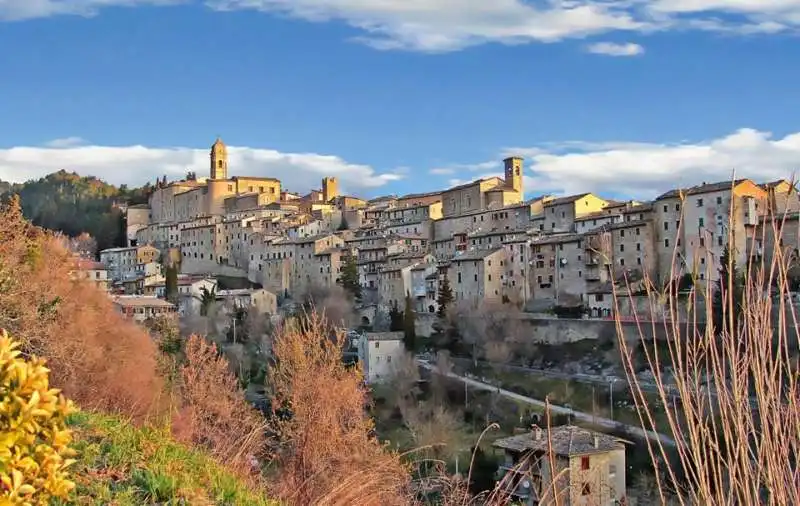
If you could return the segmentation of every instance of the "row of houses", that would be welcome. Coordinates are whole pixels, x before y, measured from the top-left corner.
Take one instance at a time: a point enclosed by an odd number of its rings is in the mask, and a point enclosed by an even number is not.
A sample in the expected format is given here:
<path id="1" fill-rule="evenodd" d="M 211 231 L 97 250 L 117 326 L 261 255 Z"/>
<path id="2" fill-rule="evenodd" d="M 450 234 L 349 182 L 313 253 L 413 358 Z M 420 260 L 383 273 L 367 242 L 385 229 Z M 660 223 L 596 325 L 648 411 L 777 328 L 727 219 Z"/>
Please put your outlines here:
<path id="1" fill-rule="evenodd" d="M 211 149 L 210 178 L 159 184 L 146 207 L 127 212 L 133 247 L 100 254 L 115 279 L 126 276 L 140 278 L 146 290 L 160 282 L 158 271 L 147 267 L 154 250 L 178 265 L 186 275 L 230 275 L 244 277 L 278 296 L 299 296 L 316 286 L 324 288 L 336 283 L 346 262 L 355 262 L 366 299 L 386 305 L 400 305 L 410 296 L 417 311 L 434 312 L 440 286 L 446 277 L 456 300 L 477 303 L 497 300 L 528 307 L 581 306 L 592 316 L 605 317 L 611 310 L 609 295 L 614 284 L 638 289 L 646 278 L 661 286 L 688 272 L 699 283 L 715 281 L 724 248 L 729 245 L 738 262 L 744 262 L 751 253 L 766 250 L 764 218 L 769 212 L 795 212 L 800 208 L 794 188 L 787 180 L 761 184 L 747 179 L 710 183 L 669 191 L 650 201 L 617 201 L 590 193 L 559 197 L 546 195 L 525 199 L 522 182 L 523 160 L 515 156 L 504 160 L 504 177 L 485 178 L 441 191 L 365 200 L 339 194 L 336 178 L 323 178 L 322 188 L 303 195 L 287 193 L 275 179 L 262 188 L 256 178 L 228 178 L 226 152 L 220 140 Z M 192 207 L 181 203 L 196 197 L 206 203 Z"/>

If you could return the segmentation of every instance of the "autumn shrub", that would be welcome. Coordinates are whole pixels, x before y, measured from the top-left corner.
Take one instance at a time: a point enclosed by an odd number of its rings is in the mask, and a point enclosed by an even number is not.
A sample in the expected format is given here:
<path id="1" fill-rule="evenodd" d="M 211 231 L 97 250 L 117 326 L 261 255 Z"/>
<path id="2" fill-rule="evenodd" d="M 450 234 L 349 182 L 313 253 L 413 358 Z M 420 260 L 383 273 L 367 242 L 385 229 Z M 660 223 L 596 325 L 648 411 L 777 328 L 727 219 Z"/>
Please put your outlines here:
<path id="1" fill-rule="evenodd" d="M 264 421 L 262 416 L 246 402 L 235 375 L 231 372 L 228 362 L 218 351 L 216 345 L 196 335 L 191 335 L 185 343 L 185 361 L 181 368 L 180 398 L 182 403 L 173 421 L 173 433 L 177 438 L 206 448 L 217 460 L 234 469 L 244 471 L 250 466 L 251 460 L 262 456 L 264 447 Z"/>
<path id="2" fill-rule="evenodd" d="M 22 350 L 47 358 L 50 370 L 50 381 L 84 409 L 102 409 L 142 420 L 162 407 L 164 386 L 157 370 L 158 351 L 154 342 L 145 330 L 126 320 L 116 311 L 108 295 L 90 283 L 74 278 L 75 261 L 61 240 L 23 220 L 17 199 L 0 209 L 0 327 L 5 328 L 20 342 Z"/>
<path id="3" fill-rule="evenodd" d="M 367 415 L 368 395 L 360 371 L 347 368 L 342 359 L 343 336 L 330 337 L 329 326 L 323 317 L 311 312 L 305 319 L 303 325 L 288 325 L 278 330 L 274 338 L 273 349 L 275 364 L 269 371 L 269 387 L 272 391 L 273 416 L 268 420 L 276 463 L 279 469 L 273 485 L 278 496 L 289 505 L 368 506 L 387 506 L 407 504 L 408 471 L 397 454 L 388 451 L 374 438 L 372 419 Z"/>
<path id="4" fill-rule="evenodd" d="M 72 462 L 69 457 L 73 455 L 68 446 L 71 441 L 71 433 L 66 427 L 66 417 L 74 411 L 73 405 L 56 389 L 50 389 L 48 371 L 43 360 L 34 357 L 26 360 L 19 349 L 19 343 L 13 341 L 4 330 L 0 335 L 0 504 L 47 504 L 51 497 L 65 497 L 74 486 L 67 469 Z"/>

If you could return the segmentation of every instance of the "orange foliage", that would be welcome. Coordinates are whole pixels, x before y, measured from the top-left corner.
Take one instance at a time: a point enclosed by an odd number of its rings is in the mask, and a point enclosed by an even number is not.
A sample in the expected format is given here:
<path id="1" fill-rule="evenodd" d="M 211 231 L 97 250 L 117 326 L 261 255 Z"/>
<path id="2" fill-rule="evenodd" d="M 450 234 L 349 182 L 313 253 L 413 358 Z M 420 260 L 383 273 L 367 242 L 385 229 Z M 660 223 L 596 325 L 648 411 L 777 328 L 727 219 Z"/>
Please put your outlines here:
<path id="1" fill-rule="evenodd" d="M 409 476 L 398 455 L 386 451 L 372 435 L 373 425 L 365 410 L 369 399 L 359 371 L 347 369 L 342 360 L 342 339 L 328 339 L 324 319 L 314 314 L 306 318 L 305 325 L 281 328 L 274 340 L 275 366 L 270 369 L 270 386 L 273 390 L 273 407 L 276 411 L 269 423 L 271 432 L 275 434 L 276 457 L 280 470 L 275 487 L 279 496 L 289 504 L 388 506 L 409 503 L 406 496 Z"/>
<path id="2" fill-rule="evenodd" d="M 51 382 L 85 409 L 102 409 L 139 419 L 152 414 L 162 398 L 163 384 L 157 372 L 157 350 L 148 333 L 134 324 L 126 321 L 116 312 L 108 296 L 89 283 L 73 279 L 74 260 L 61 241 L 23 219 L 18 201 L 14 199 L 0 210 L 0 328 L 5 328 L 21 342 L 24 350 L 47 358 L 51 374 Z"/>
<path id="3" fill-rule="evenodd" d="M 247 403 L 234 375 L 230 371 L 228 361 L 218 353 L 216 345 L 196 335 L 191 335 L 186 342 L 185 351 L 186 360 L 181 369 L 181 391 L 184 405 L 173 421 L 173 433 L 176 438 L 205 447 L 221 462 L 238 471 L 246 471 L 252 458 L 261 456 L 264 448 L 264 419 Z"/>

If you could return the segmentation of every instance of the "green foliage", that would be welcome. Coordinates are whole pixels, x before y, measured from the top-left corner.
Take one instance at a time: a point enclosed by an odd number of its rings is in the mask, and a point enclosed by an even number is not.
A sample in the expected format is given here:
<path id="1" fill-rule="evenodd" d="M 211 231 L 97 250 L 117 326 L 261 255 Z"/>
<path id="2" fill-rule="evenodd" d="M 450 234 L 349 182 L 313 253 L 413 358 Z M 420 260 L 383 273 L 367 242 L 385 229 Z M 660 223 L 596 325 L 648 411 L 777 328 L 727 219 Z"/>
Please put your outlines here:
<path id="1" fill-rule="evenodd" d="M 98 248 L 102 249 L 125 245 L 126 239 L 125 223 L 122 211 L 114 205 L 120 203 L 138 204 L 147 203 L 151 188 L 149 184 L 142 188 L 130 189 L 124 186 L 118 188 L 94 177 L 83 177 L 61 170 L 39 179 L 20 184 L 8 185 L 0 185 L 0 193 L 5 201 L 13 194 L 20 195 L 24 216 L 29 219 L 36 225 L 53 230 L 57 230 L 74 237 L 86 232 L 96 239 Z"/>
<path id="2" fill-rule="evenodd" d="M 396 305 L 393 305 L 389 311 L 390 325 L 390 331 L 395 332 L 404 331 L 405 327 L 403 311 L 402 313 Z"/>
<path id="3" fill-rule="evenodd" d="M 137 506 L 147 504 L 212 504 L 254 506 L 271 506 L 277 504 L 268 500 L 227 471 L 206 454 L 177 443 L 171 436 L 168 428 L 147 427 L 140 428 L 114 417 L 89 413 L 81 413 L 70 417 L 69 421 L 76 434 L 75 448 L 80 456 L 72 469 L 78 485 L 66 501 L 54 503 L 58 505 L 75 504 L 98 506 L 112 504 L 123 506 Z"/>
<path id="4" fill-rule="evenodd" d="M 166 299 L 173 304 L 177 304 L 179 291 L 178 288 L 178 268 L 174 265 L 168 265 L 165 269 L 165 277 Z"/>
<path id="5" fill-rule="evenodd" d="M 416 346 L 415 315 L 412 305 L 412 298 L 408 293 L 405 300 L 405 308 L 403 314 L 403 324 L 404 338 L 403 338 L 405 349 L 412 352 L 415 350 Z"/>
<path id="6" fill-rule="evenodd" d="M 214 304 L 216 300 L 216 289 L 215 287 L 210 290 L 208 290 L 205 286 L 201 288 L 201 295 L 199 298 L 201 306 L 200 307 L 200 312 L 201 316 L 207 316 L 209 310 L 212 304 Z"/>
<path id="7" fill-rule="evenodd" d="M 362 297 L 362 288 L 359 281 L 358 269 L 355 256 L 353 255 L 348 255 L 345 260 L 338 282 L 352 296 L 355 301 L 360 302 Z"/>
<path id="8" fill-rule="evenodd" d="M 712 301 L 712 319 L 715 333 L 719 334 L 724 331 L 733 332 L 741 318 L 741 308 L 744 292 L 744 281 L 739 272 L 735 260 L 731 256 L 730 248 L 727 243 L 720 258 L 719 278 L 717 282 Z M 729 328 L 732 320 L 734 329 Z"/>
<path id="9" fill-rule="evenodd" d="M 441 282 L 437 303 L 438 307 L 437 316 L 442 319 L 446 314 L 447 310 L 454 300 L 452 290 L 447 276 L 445 276 Z"/>
<path id="10" fill-rule="evenodd" d="M 74 487 L 74 483 L 70 481 L 67 468 L 74 462 L 68 458 L 74 454 L 68 446 L 71 441 L 71 433 L 66 427 L 66 417 L 76 409 L 58 390 L 49 388 L 49 371 L 41 359 L 34 358 L 27 360 L 22 357 L 17 344 L 4 331 L 0 336 L 0 504 L 46 504 L 52 497 L 66 497 Z"/>

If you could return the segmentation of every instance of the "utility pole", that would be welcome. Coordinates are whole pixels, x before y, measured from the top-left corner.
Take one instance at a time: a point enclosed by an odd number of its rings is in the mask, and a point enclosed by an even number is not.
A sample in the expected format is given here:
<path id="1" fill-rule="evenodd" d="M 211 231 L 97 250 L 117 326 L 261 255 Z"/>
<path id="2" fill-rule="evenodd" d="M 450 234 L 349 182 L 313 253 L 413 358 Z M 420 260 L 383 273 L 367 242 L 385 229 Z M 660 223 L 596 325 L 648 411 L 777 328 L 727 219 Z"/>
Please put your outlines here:
<path id="1" fill-rule="evenodd" d="M 610 407 L 610 417 L 612 420 L 614 419 L 613 414 L 614 405 L 613 400 L 613 384 L 614 384 L 613 380 L 609 382 L 609 387 Z"/>

